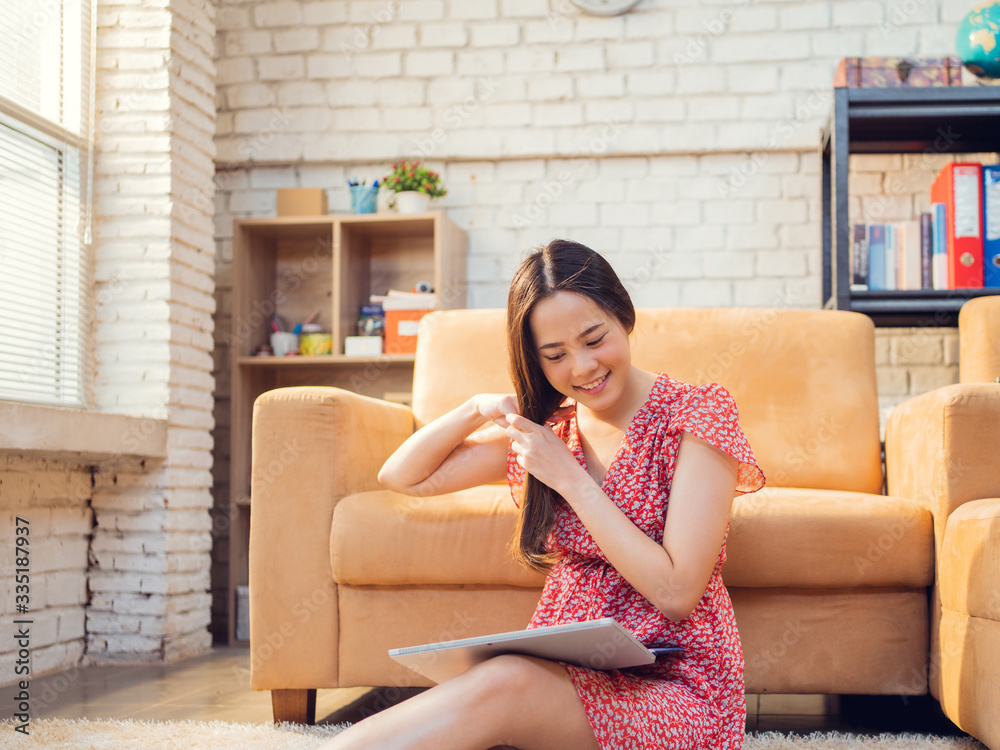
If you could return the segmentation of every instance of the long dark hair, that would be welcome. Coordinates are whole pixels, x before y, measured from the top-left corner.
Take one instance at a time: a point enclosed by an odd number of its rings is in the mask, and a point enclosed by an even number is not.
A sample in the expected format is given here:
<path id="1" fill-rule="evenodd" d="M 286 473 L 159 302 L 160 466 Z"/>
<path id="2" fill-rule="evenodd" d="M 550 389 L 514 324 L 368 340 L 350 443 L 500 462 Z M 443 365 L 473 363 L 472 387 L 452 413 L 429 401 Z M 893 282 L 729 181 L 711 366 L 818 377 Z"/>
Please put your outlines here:
<path id="1" fill-rule="evenodd" d="M 542 369 L 539 353 L 530 328 L 530 316 L 536 304 L 559 291 L 572 291 L 589 298 L 619 322 L 627 333 L 631 334 L 635 323 L 635 311 L 629 295 L 607 260 L 587 246 L 567 240 L 555 240 L 533 251 L 524 259 L 514 275 L 509 292 L 507 310 L 507 337 L 510 376 L 515 389 L 520 415 L 540 425 L 552 415 L 565 397 L 549 383 Z M 555 563 L 557 555 L 545 550 L 546 539 L 554 524 L 557 492 L 527 473 L 515 533 L 510 546 L 512 554 L 518 561 L 535 570 L 545 572 Z"/>

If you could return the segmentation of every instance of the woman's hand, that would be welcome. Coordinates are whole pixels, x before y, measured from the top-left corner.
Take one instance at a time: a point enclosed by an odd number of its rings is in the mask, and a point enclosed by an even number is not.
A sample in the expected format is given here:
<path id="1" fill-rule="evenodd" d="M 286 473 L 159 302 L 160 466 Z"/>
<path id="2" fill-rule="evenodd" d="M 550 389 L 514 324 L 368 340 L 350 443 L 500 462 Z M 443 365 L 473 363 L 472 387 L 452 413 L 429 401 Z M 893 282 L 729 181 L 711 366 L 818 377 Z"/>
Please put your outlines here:
<path id="1" fill-rule="evenodd" d="M 473 397 L 477 410 L 484 421 L 492 421 L 505 430 L 509 425 L 506 419 L 507 414 L 520 414 L 515 394 L 488 394 L 478 394 Z M 547 424 L 554 425 L 571 418 L 575 412 L 575 405 L 559 406 L 546 421 Z"/>
<path id="2" fill-rule="evenodd" d="M 539 425 L 513 412 L 506 416 L 508 437 L 512 440 L 512 448 L 517 455 L 515 461 L 534 477 L 565 497 L 564 488 L 568 488 L 573 480 L 578 478 L 583 469 L 566 444 L 551 428 L 552 421 L 562 421 L 573 413 L 566 414 L 565 410 L 573 407 L 565 407 L 556 411 L 545 425 Z"/>
<path id="3" fill-rule="evenodd" d="M 508 426 L 506 419 L 506 414 L 520 414 L 515 394 L 487 394 L 474 395 L 474 402 L 478 412 L 484 421 L 492 421 L 505 430 Z"/>

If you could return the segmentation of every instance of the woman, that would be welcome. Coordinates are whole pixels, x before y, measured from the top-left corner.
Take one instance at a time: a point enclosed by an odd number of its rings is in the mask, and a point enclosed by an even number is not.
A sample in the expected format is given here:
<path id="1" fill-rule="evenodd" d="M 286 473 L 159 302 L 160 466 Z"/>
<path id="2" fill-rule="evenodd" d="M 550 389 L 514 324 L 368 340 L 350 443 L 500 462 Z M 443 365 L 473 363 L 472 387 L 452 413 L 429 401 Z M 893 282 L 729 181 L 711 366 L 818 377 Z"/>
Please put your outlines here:
<path id="1" fill-rule="evenodd" d="M 359 723 L 332 739 L 326 748 L 465 748 L 481 750 L 500 745 L 532 749 L 740 748 L 745 726 L 743 659 L 732 606 L 720 575 L 733 496 L 762 488 L 765 479 L 740 428 L 733 398 L 718 384 L 695 386 L 632 366 L 629 343 L 636 316 L 629 296 L 605 258 L 580 244 L 559 240 L 526 257 L 513 278 L 507 306 L 509 364 L 516 395 L 480 394 L 415 433 L 387 461 L 378 475 L 383 486 L 409 495 L 436 495 L 507 479 L 520 510 L 512 550 L 521 563 L 548 572 L 541 599 L 528 628 L 612 616 L 646 645 L 683 645 L 684 656 L 628 670 L 601 671 L 525 656 L 507 655 L 494 658 Z"/>

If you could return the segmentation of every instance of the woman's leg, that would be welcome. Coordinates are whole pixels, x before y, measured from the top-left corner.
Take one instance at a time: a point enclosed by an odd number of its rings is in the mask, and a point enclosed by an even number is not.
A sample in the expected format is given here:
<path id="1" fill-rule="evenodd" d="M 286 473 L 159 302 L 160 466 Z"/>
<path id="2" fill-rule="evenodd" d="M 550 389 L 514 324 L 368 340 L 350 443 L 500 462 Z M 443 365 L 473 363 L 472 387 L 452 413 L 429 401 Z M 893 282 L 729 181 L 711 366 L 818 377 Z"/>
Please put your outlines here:
<path id="1" fill-rule="evenodd" d="M 486 750 L 495 746 L 508 745 L 523 750 L 599 750 L 592 728 L 571 680 L 560 664 L 528 656 L 502 655 L 477 665 L 466 672 L 359 722 L 321 746 L 320 750 L 444 750 Z"/>

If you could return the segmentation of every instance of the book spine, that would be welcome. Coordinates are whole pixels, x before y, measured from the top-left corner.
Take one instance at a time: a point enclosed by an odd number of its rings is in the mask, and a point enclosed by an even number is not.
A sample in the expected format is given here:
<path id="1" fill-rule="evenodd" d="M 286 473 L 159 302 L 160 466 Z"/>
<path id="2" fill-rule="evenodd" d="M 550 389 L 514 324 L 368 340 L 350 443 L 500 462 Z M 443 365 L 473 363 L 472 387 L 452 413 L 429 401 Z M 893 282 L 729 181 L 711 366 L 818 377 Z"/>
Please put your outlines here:
<path id="1" fill-rule="evenodd" d="M 886 290 L 885 271 L 885 256 L 886 252 L 885 239 L 885 224 L 870 224 L 868 227 L 869 271 L 868 285 L 871 290 Z"/>
<path id="2" fill-rule="evenodd" d="M 920 290 L 922 281 L 921 272 L 922 265 L 921 260 L 921 227 L 918 221 L 910 220 L 902 223 L 903 229 L 902 254 L 903 262 L 903 272 L 901 276 L 901 289 L 912 290 Z"/>
<path id="3" fill-rule="evenodd" d="M 945 290 L 949 289 L 948 282 L 947 229 L 947 206 L 943 203 L 932 203 L 933 233 L 933 246 L 932 269 L 933 290 Z"/>
<path id="4" fill-rule="evenodd" d="M 885 268 L 884 284 L 883 289 L 889 291 L 898 289 L 897 270 L 898 265 L 899 241 L 898 225 L 895 223 L 887 223 L 885 226 L 885 250 L 884 254 Z"/>
<path id="5" fill-rule="evenodd" d="M 952 269 L 955 288 L 979 288 L 983 286 L 982 196 L 982 172 L 981 165 L 977 163 L 953 163 L 952 183 L 954 206 L 954 219 L 952 225 L 954 237 L 954 255 L 949 259 Z"/>
<path id="6" fill-rule="evenodd" d="M 933 238 L 933 229 L 932 216 L 930 212 L 922 212 L 920 219 L 921 282 L 920 289 L 933 289 L 932 272 Z"/>
<path id="7" fill-rule="evenodd" d="M 855 291 L 868 290 L 868 259 L 867 226 L 863 224 L 854 224 L 851 251 L 851 260 L 852 276 L 851 289 Z"/>
<path id="8" fill-rule="evenodd" d="M 1000 287 L 1000 165 L 988 165 L 983 167 L 983 239 L 984 287 L 996 288 Z"/>

